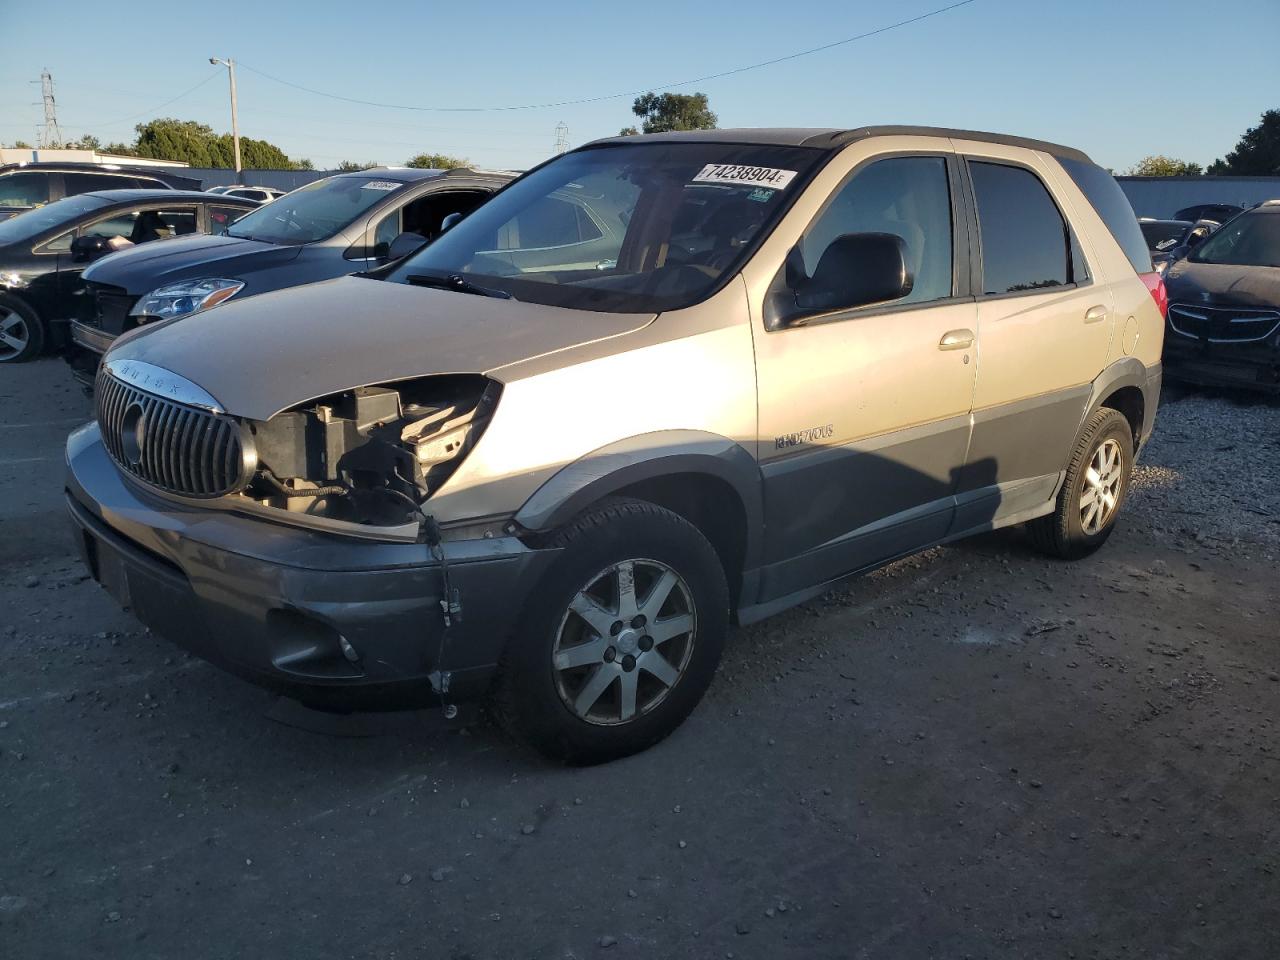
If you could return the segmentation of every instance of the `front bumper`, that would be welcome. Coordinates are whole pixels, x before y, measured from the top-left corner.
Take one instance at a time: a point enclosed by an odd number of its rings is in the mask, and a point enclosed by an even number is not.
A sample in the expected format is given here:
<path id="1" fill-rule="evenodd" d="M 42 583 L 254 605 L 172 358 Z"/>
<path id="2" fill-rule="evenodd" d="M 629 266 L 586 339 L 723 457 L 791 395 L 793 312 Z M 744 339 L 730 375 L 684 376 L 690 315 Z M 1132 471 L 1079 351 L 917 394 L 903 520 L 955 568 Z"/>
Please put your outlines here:
<path id="1" fill-rule="evenodd" d="M 532 551 L 514 538 L 445 542 L 443 548 L 461 613 L 446 632 L 442 608 L 443 572 L 425 545 L 348 539 L 268 522 L 213 508 L 188 506 L 149 493 L 118 471 L 104 449 L 96 424 L 86 424 L 68 438 L 66 494 L 80 552 L 94 578 L 147 626 L 193 653 L 258 684 L 317 705 L 347 709 L 376 709 L 416 706 L 438 702 L 442 683 L 451 702 L 483 694 L 528 595 L 556 551 Z"/>
<path id="2" fill-rule="evenodd" d="M 1250 341 L 1210 341 L 1190 337 L 1167 328 L 1164 344 L 1163 361 L 1164 371 L 1169 379 L 1214 386 L 1221 386 L 1280 392 L 1280 335 L 1269 336 L 1265 339 Z"/>

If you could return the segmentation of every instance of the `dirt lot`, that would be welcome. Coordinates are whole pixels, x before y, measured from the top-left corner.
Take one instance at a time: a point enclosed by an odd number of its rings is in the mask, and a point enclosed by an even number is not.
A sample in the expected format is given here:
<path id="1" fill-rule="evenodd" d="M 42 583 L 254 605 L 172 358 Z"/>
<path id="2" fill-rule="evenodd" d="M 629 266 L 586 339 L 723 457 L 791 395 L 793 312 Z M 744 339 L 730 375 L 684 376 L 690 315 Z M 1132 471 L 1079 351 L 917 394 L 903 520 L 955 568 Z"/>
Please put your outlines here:
<path id="1" fill-rule="evenodd" d="M 390 719 L 379 736 L 338 739 L 272 721 L 271 697 L 184 655 L 119 611 L 74 560 L 61 514 L 61 435 L 89 409 L 56 359 L 0 371 L 0 956 L 11 957 L 233 958 L 950 957 L 1268 958 L 1280 955 L 1280 406 L 1195 394 L 1165 404 L 1119 531 L 1100 555 L 1072 566 L 1043 560 L 1013 530 L 916 557 L 735 636 L 709 697 L 676 736 L 646 754 L 595 769 L 553 769 L 484 725 L 444 731 L 420 713 Z"/>

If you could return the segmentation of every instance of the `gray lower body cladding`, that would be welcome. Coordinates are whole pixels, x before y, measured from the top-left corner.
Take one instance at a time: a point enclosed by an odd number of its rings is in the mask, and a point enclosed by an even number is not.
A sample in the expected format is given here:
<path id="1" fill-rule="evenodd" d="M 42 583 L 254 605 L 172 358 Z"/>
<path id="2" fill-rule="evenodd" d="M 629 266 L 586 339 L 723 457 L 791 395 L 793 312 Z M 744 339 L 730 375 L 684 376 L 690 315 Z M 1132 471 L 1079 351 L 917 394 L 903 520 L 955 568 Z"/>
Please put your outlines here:
<path id="1" fill-rule="evenodd" d="M 355 709 L 407 707 L 439 702 L 432 675 L 448 677 L 447 700 L 462 701 L 484 693 L 507 641 L 514 631 L 526 596 L 555 552 L 530 550 L 513 538 L 444 543 L 450 582 L 463 608 L 446 633 L 442 607 L 444 573 L 425 545 L 345 539 L 202 508 L 191 509 L 149 494 L 121 475 L 104 449 L 94 424 L 77 431 L 68 444 L 67 502 L 80 552 L 93 576 L 148 627 L 200 657 L 260 685 L 319 705 Z"/>

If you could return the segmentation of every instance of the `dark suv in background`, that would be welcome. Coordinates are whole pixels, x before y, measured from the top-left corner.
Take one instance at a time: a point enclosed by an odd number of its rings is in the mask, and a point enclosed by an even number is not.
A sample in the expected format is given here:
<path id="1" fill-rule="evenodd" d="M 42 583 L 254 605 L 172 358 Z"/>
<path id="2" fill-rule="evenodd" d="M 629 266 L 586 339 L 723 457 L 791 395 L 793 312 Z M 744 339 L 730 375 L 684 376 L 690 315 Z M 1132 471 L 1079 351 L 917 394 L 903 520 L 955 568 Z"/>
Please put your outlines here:
<path id="1" fill-rule="evenodd" d="M 200 190 L 202 180 L 171 173 L 164 167 L 137 167 L 84 163 L 36 163 L 0 165 L 0 220 L 5 220 L 22 212 L 67 197 L 96 191 L 126 189 L 167 189 Z"/>

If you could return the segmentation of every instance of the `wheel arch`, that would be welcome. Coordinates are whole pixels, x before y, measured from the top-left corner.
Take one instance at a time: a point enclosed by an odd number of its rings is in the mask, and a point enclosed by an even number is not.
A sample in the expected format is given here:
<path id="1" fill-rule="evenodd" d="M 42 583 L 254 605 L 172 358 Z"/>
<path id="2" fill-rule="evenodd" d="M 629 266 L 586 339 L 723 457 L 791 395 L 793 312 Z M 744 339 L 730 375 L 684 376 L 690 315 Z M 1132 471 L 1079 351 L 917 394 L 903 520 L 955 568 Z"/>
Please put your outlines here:
<path id="1" fill-rule="evenodd" d="M 726 437 L 702 431 L 680 430 L 643 434 L 602 447 L 565 466 L 535 491 L 513 517 L 523 529 L 539 534 L 559 527 L 598 501 L 611 496 L 626 496 L 651 502 L 684 517 L 705 535 L 721 558 L 735 604 L 740 594 L 744 572 L 758 564 L 763 519 L 762 486 L 757 460 L 742 445 Z"/>
<path id="2" fill-rule="evenodd" d="M 1140 361 L 1132 357 L 1125 357 L 1108 366 L 1093 383 L 1089 402 L 1081 422 L 1086 422 L 1100 407 L 1114 409 L 1123 414 L 1129 422 L 1132 430 L 1135 452 L 1150 433 L 1158 400 L 1159 371 L 1152 372 Z"/>

